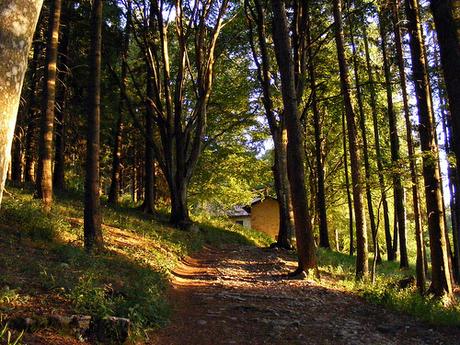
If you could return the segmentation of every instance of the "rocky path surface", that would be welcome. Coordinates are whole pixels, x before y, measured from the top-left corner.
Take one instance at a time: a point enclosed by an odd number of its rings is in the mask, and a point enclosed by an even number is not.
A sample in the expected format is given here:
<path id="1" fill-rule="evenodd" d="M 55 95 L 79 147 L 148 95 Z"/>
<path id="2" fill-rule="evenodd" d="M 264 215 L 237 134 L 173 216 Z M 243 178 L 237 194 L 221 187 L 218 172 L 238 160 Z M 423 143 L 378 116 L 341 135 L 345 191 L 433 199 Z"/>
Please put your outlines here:
<path id="1" fill-rule="evenodd" d="M 175 273 L 169 297 L 174 306 L 174 314 L 169 326 L 160 330 L 148 342 L 152 344 L 176 345 L 191 344 L 335 344 L 460 344 L 460 329 L 452 327 L 446 328 L 429 326 L 408 316 L 398 314 L 368 303 L 355 295 L 337 289 L 325 288 L 315 281 L 286 279 L 281 275 L 295 269 L 295 262 L 287 254 L 265 249 L 233 245 L 221 249 L 207 248 L 196 256 L 185 259 Z"/>

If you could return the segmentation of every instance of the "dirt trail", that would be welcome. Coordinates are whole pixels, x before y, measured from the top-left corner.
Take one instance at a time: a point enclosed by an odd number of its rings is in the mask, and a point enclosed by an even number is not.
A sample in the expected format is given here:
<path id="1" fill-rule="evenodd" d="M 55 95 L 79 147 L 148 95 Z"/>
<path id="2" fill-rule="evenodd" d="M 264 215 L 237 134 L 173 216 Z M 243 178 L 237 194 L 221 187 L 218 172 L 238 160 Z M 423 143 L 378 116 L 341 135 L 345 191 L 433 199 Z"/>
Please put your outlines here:
<path id="1" fill-rule="evenodd" d="M 156 333 L 148 343 L 154 344 L 171 345 L 198 344 L 203 345 L 214 344 L 378 344 L 460 344 L 460 329 L 451 327 L 447 328 L 431 327 L 410 317 L 385 310 L 381 307 L 372 305 L 354 295 L 338 290 L 325 288 L 313 281 L 305 280 L 301 281 L 285 279 L 280 275 L 294 269 L 296 263 L 283 253 L 246 246 L 228 246 L 222 249 L 208 248 L 191 258 L 187 258 L 175 272 L 170 297 L 174 307 L 174 313 L 170 325 Z"/>

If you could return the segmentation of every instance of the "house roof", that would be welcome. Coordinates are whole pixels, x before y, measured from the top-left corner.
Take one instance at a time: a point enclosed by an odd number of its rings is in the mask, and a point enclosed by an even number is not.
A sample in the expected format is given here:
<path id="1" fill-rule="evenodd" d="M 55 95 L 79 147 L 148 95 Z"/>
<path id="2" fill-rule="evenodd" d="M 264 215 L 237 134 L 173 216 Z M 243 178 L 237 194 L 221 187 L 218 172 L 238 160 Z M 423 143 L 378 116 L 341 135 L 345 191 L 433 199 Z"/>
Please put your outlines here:
<path id="1" fill-rule="evenodd" d="M 245 210 L 246 209 L 241 206 L 235 206 L 233 209 L 228 211 L 227 214 L 230 217 L 249 217 L 250 215 L 250 213 Z"/>

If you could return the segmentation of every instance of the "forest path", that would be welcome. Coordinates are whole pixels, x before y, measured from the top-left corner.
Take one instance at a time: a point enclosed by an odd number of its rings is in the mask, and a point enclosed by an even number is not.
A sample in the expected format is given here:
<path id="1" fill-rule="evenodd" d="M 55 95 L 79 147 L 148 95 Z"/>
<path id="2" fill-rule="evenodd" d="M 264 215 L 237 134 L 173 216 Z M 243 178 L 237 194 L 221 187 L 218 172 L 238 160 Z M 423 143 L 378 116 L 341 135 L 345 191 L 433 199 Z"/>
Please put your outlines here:
<path id="1" fill-rule="evenodd" d="M 202 345 L 219 344 L 371 344 L 459 344 L 460 329 L 451 327 L 431 327 L 406 315 L 402 315 L 368 303 L 355 295 L 337 289 L 325 288 L 315 281 L 286 279 L 281 275 L 294 269 L 297 263 L 284 252 L 245 246 L 229 245 L 221 249 L 207 248 L 192 257 L 186 258 L 173 274 L 173 282 L 170 292 L 170 299 L 174 309 L 171 324 L 155 333 L 149 343 L 166 345 L 198 344 Z"/>

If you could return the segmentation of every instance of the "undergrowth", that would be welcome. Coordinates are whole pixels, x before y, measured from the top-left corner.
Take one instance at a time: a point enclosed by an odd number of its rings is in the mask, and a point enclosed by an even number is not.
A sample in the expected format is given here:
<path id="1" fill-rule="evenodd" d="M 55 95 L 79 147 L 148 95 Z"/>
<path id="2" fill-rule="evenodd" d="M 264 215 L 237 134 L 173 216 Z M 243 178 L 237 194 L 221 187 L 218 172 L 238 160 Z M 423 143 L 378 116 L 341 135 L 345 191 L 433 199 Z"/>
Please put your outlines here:
<path id="1" fill-rule="evenodd" d="M 412 265 L 409 269 L 401 270 L 397 262 L 392 262 L 384 261 L 377 265 L 376 278 L 375 285 L 368 281 L 357 281 L 355 278 L 355 257 L 345 254 L 322 249 L 318 249 L 318 256 L 319 268 L 323 275 L 331 276 L 332 280 L 323 280 L 323 284 L 329 285 L 335 287 L 339 286 L 345 290 L 359 294 L 371 303 L 382 305 L 392 310 L 412 315 L 419 319 L 434 325 L 453 326 L 460 326 L 460 303 L 455 299 L 436 298 L 430 295 L 420 295 L 415 286 L 411 284 L 406 288 L 402 288 L 398 287 L 398 282 L 403 279 L 408 277 L 415 276 L 415 269 Z M 371 259 L 368 264 L 371 265 Z"/>
<path id="2" fill-rule="evenodd" d="M 141 335 L 148 329 L 159 327 L 168 321 L 170 309 L 165 297 L 169 273 L 177 264 L 180 258 L 199 250 L 206 244 L 216 246 L 226 243 L 237 243 L 257 245 L 267 245 L 270 241 L 268 237 L 221 219 L 214 219 L 199 215 L 194 218 L 200 228 L 199 232 L 186 232 L 172 228 L 167 223 L 164 215 L 147 215 L 136 209 L 128 207 L 112 208 L 102 205 L 103 214 L 105 250 L 89 256 L 82 247 L 83 233 L 82 216 L 83 212 L 82 195 L 71 192 L 57 195 L 51 212 L 47 213 L 41 208 L 40 202 L 32 198 L 30 189 L 9 188 L 11 194 L 4 198 L 0 212 L 0 239 L 0 257 L 6 264 L 0 268 L 0 315 L 21 306 L 28 294 L 33 295 L 32 287 L 65 300 L 74 313 L 102 317 L 110 315 L 129 318 L 134 326 L 134 336 Z M 17 257 L 22 261 L 18 266 Z"/>

